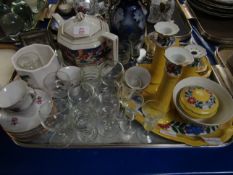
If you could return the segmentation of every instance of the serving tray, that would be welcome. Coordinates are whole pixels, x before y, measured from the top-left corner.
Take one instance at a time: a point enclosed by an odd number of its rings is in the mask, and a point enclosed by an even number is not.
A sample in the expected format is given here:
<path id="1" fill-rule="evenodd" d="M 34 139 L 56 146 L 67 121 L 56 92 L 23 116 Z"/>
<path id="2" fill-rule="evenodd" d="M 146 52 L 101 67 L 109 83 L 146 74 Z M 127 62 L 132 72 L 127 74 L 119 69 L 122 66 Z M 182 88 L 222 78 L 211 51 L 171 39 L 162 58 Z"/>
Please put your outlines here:
<path id="1" fill-rule="evenodd" d="M 210 139 L 205 142 L 201 141 L 201 142 L 195 140 L 195 139 L 190 142 L 186 142 L 188 138 L 183 138 L 179 140 L 174 139 L 174 137 L 168 135 L 165 130 L 159 134 L 155 129 L 153 137 L 153 142 L 150 144 L 141 144 L 136 138 L 136 136 L 129 141 L 131 142 L 123 141 L 118 137 L 116 137 L 112 140 L 102 141 L 100 137 L 95 143 L 90 143 L 86 144 L 76 141 L 70 145 L 64 145 L 59 143 L 59 141 L 56 143 L 48 143 L 48 137 L 50 136 L 50 132 L 46 134 L 44 133 L 32 140 L 25 142 L 20 141 L 12 137 L 12 141 L 16 144 L 23 147 L 38 148 L 95 148 L 183 148 L 195 146 L 200 146 L 208 148 L 217 147 L 222 147 L 227 146 L 232 143 L 232 139 L 228 139 L 226 142 L 222 142 L 217 138 Z M 189 28 L 189 24 L 180 11 L 178 16 L 182 18 L 178 24 L 179 26 L 185 24 L 188 30 L 182 30 L 180 38 L 184 39 L 188 39 L 191 35 L 191 28 Z M 138 123 L 142 122 L 142 119 L 139 115 L 133 125 L 138 131 L 143 131 L 142 126 Z M 221 82 L 218 73 L 215 71 L 213 71 L 211 75 L 211 79 L 216 81 L 221 84 Z M 174 122 L 168 127 L 178 128 L 178 131 L 181 123 Z M 214 70 L 212 64 L 210 68 Z"/>
<path id="2" fill-rule="evenodd" d="M 203 135 L 215 133 L 220 128 L 216 127 L 204 128 L 205 129 L 196 135 L 195 134 L 196 130 L 195 126 L 186 124 L 178 117 L 176 112 L 172 111 L 168 114 L 173 121 L 169 125 L 159 126 L 162 127 L 158 130 L 156 127 L 152 132 L 154 132 L 153 137 L 153 142 L 150 144 L 145 144 L 139 142 L 136 135 L 134 135 L 130 142 L 122 140 L 121 135 L 122 134 L 118 134 L 113 138 L 105 140 L 100 136 L 95 142 L 91 143 L 82 143 L 76 139 L 71 145 L 66 145 L 62 144 L 58 141 L 53 143 L 49 142 L 49 138 L 52 134 L 43 130 L 44 127 L 38 126 L 40 133 L 40 134 L 36 133 L 34 137 L 30 138 L 30 140 L 25 139 L 25 141 L 12 137 L 12 133 L 6 132 L 11 138 L 13 142 L 18 145 L 23 147 L 38 148 L 184 148 L 194 146 L 200 146 L 208 148 L 215 147 L 222 147 L 227 146 L 232 143 L 231 135 L 225 134 L 218 136 L 207 138 L 201 136 Z M 143 122 L 143 118 L 141 115 L 137 115 L 136 119 L 133 123 L 133 127 L 140 132 L 142 132 L 143 128 L 141 124 L 139 124 Z M 212 71 L 212 73 L 210 76 L 211 79 L 216 81 L 219 83 L 216 72 Z M 189 133 L 185 131 L 189 126 L 193 133 Z M 226 132 L 220 129 L 219 132 Z M 209 65 L 212 70 L 213 66 Z"/>

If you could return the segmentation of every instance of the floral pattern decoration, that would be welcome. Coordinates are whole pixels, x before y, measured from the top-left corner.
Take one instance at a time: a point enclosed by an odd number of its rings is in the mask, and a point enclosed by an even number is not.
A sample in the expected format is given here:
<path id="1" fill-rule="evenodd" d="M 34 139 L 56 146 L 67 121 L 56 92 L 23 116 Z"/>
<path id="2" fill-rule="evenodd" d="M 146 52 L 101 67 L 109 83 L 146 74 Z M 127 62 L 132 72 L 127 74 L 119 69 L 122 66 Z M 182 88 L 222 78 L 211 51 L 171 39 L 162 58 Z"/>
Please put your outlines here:
<path id="1" fill-rule="evenodd" d="M 11 125 L 15 126 L 16 125 L 18 124 L 18 118 L 17 117 L 13 117 L 11 120 Z"/>
<path id="2" fill-rule="evenodd" d="M 177 121 L 173 121 L 167 124 L 160 124 L 158 125 L 161 129 L 166 130 L 172 133 L 173 134 L 180 134 L 188 136 L 197 136 L 209 134 L 216 131 L 218 128 L 218 126 L 206 126 L 189 123 L 186 123 Z"/>
<path id="3" fill-rule="evenodd" d="M 103 62 L 103 59 L 105 55 L 109 53 L 111 49 L 107 46 L 106 42 L 105 42 L 99 46 L 95 48 L 88 49 L 72 50 L 63 46 L 61 46 L 63 55 L 65 57 L 66 61 L 73 65 L 82 66 L 82 65 L 91 64 L 99 64 Z"/>
<path id="4" fill-rule="evenodd" d="M 166 69 L 167 73 L 171 76 L 176 77 L 180 76 L 182 72 L 182 66 L 181 65 L 177 65 L 172 63 L 168 61 L 166 63 Z"/>
<path id="5" fill-rule="evenodd" d="M 36 98 L 36 103 L 38 104 L 42 104 L 42 98 L 43 97 L 39 96 L 37 97 Z"/>
<path id="6" fill-rule="evenodd" d="M 198 87 L 194 87 L 196 88 L 191 87 L 186 91 L 184 96 L 186 101 L 190 104 L 197 108 L 205 110 L 212 108 L 213 106 L 216 102 L 216 96 L 212 95 L 214 94 L 209 91 L 210 90 L 204 90 L 210 95 L 209 100 L 203 102 L 198 100 L 194 97 L 193 96 L 193 90 L 198 88 L 202 89 L 204 88 Z"/>

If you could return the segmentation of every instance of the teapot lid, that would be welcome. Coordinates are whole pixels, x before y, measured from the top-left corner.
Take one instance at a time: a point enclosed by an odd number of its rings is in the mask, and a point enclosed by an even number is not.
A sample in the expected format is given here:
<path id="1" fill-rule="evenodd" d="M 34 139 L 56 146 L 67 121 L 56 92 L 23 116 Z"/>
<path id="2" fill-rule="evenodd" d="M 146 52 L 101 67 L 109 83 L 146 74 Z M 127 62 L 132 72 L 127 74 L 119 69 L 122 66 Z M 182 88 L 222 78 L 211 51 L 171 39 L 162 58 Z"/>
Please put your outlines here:
<path id="1" fill-rule="evenodd" d="M 101 30 L 101 22 L 97 17 L 88 15 L 82 13 L 78 13 L 77 15 L 64 23 L 62 27 L 62 35 L 65 35 L 70 38 L 76 39 L 86 37 L 90 37 L 94 35 L 96 33 Z"/>

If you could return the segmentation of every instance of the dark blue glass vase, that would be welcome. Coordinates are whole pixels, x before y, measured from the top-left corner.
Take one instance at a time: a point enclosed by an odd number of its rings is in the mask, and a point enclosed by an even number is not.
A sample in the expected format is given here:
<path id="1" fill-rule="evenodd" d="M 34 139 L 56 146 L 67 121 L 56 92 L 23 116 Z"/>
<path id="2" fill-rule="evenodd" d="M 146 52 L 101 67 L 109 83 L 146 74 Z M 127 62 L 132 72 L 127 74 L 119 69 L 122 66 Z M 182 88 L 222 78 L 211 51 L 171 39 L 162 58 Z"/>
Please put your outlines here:
<path id="1" fill-rule="evenodd" d="M 125 40 L 129 40 L 133 38 L 133 39 L 138 40 L 142 38 L 145 32 L 146 20 L 146 10 L 141 3 L 137 0 L 120 0 L 115 6 L 111 14 L 111 32 L 119 36 L 120 41 Z"/>

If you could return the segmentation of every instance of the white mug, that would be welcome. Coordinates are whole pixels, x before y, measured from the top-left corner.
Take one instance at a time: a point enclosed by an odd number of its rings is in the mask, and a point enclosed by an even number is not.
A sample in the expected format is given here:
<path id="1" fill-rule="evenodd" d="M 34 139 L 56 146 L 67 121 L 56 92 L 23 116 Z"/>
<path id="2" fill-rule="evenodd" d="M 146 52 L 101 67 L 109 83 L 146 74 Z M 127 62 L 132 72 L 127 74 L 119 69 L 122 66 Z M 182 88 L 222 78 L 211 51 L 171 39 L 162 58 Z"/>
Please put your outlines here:
<path id="1" fill-rule="evenodd" d="M 12 57 L 11 60 L 14 67 L 20 77 L 25 81 L 32 87 L 34 88 L 45 89 L 43 83 L 43 81 L 46 75 L 52 72 L 55 72 L 61 67 L 58 60 L 56 52 L 48 45 L 40 44 L 31 44 L 33 45 L 26 46 L 17 51 Z"/>

